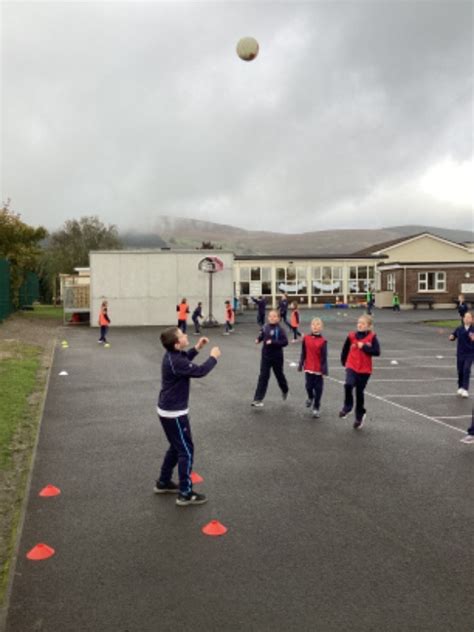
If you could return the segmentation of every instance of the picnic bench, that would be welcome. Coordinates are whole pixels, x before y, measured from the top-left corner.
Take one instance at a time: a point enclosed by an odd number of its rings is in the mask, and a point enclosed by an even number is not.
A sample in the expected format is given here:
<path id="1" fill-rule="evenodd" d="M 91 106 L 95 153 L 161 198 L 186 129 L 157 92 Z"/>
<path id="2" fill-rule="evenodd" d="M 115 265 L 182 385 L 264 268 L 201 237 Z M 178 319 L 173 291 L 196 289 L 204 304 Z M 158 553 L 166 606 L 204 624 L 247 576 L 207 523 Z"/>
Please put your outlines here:
<path id="1" fill-rule="evenodd" d="M 414 309 L 417 309 L 418 305 L 421 304 L 426 304 L 428 305 L 430 310 L 433 309 L 433 304 L 434 306 L 435 301 L 434 297 L 429 295 L 425 296 L 421 296 L 417 295 L 419 296 L 411 296 L 410 301 L 413 305 Z"/>

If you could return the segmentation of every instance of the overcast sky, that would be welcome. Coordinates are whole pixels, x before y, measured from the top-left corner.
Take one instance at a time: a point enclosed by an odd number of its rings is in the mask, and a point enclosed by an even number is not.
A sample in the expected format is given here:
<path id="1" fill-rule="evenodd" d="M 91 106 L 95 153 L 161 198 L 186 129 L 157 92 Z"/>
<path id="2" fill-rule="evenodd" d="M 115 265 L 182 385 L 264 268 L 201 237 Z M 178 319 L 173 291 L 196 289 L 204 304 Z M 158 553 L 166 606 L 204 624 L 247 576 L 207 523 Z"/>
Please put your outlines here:
<path id="1" fill-rule="evenodd" d="M 158 215 L 190 217 L 249 228 L 293 232 L 333 228 L 376 227 L 414 223 L 473 229 L 473 4 L 469 2 L 392 1 L 362 2 L 174 2 L 2 2 L 2 194 L 28 223 L 57 228 L 67 219 L 93 214 L 122 228 L 149 229 Z M 260 55 L 252 62 L 241 61 L 234 50 L 239 37 L 252 35 L 260 42 Z"/>

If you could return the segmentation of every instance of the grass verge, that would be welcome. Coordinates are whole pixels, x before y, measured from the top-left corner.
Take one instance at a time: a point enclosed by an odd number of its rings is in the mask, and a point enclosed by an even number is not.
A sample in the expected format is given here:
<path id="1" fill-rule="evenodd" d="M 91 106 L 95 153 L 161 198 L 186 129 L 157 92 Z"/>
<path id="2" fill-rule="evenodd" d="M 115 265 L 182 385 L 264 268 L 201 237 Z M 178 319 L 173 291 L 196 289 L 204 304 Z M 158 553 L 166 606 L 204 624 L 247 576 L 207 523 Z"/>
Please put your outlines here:
<path id="1" fill-rule="evenodd" d="M 425 325 L 426 324 L 430 326 L 439 327 L 450 329 L 454 329 L 460 325 L 460 320 L 458 319 L 456 320 L 447 320 L 425 321 Z"/>
<path id="2" fill-rule="evenodd" d="M 35 305 L 33 310 L 21 311 L 19 313 L 22 318 L 31 319 L 51 319 L 62 320 L 63 316 L 63 310 L 62 306 L 46 305 Z"/>
<path id="3" fill-rule="evenodd" d="M 45 370 L 41 370 L 43 349 L 35 345 L 25 344 L 17 340 L 0 340 L 0 519 L 0 605 L 4 604 L 8 580 L 9 568 L 12 557 L 25 489 L 30 468 L 32 451 L 34 446 L 47 373 Z"/>

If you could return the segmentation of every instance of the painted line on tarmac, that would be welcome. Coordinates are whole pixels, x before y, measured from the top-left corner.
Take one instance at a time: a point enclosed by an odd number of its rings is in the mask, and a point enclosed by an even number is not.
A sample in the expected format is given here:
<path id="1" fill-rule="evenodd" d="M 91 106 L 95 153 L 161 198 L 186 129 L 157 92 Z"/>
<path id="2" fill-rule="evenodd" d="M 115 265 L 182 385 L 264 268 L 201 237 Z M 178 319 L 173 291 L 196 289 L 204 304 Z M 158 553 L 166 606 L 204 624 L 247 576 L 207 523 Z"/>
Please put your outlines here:
<path id="1" fill-rule="evenodd" d="M 438 419 L 462 419 L 467 418 L 471 419 L 472 417 L 472 415 L 460 415 L 456 416 L 437 416 Z"/>
<path id="2" fill-rule="evenodd" d="M 381 397 L 390 398 L 408 398 L 431 397 L 439 397 L 437 396 L 446 397 L 455 397 L 456 395 L 452 393 L 437 393 L 427 394 L 390 394 L 384 395 Z"/>
<path id="3" fill-rule="evenodd" d="M 442 381 L 444 382 L 449 381 L 453 381 L 457 382 L 457 378 L 412 378 L 414 379 L 406 378 L 394 378 L 392 379 L 376 378 L 372 380 L 371 379 L 371 383 L 378 382 L 423 382 Z"/>
<path id="4" fill-rule="evenodd" d="M 430 416 L 408 407 L 389 400 L 383 397 L 367 391 L 365 391 L 366 395 L 383 402 L 391 405 L 395 407 L 406 411 L 442 426 L 453 430 L 462 434 L 466 434 L 464 430 L 461 429 L 444 422 L 434 417 Z M 344 382 L 331 377 L 327 377 L 326 379 L 336 382 L 339 384 L 344 385 Z"/>

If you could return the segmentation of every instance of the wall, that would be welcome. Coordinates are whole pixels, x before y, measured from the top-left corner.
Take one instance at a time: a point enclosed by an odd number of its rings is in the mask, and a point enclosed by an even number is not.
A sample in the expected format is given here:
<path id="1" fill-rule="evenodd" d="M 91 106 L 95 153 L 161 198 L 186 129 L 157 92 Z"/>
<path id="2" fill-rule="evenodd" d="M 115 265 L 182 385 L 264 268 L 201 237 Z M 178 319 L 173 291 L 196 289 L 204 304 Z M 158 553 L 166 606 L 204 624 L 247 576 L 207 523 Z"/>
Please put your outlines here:
<path id="1" fill-rule="evenodd" d="M 393 262 L 408 262 L 413 263 L 417 262 L 424 263 L 444 261 L 455 262 L 472 262 L 473 256 L 468 250 L 456 245 L 443 242 L 429 236 L 425 236 L 389 249 L 382 252 L 390 257 L 383 264 L 389 264 Z"/>
<path id="2" fill-rule="evenodd" d="M 208 316 L 208 279 L 209 275 L 198 270 L 198 262 L 208 255 L 220 257 L 224 263 L 224 271 L 213 274 L 213 315 L 221 324 L 224 319 L 224 300 L 232 300 L 233 292 L 232 268 L 233 264 L 233 253 L 218 251 L 174 251 L 142 250 L 140 251 L 107 251 L 90 253 L 91 285 L 91 324 L 95 326 L 101 302 L 105 297 L 109 302 L 109 313 L 113 326 L 172 325 L 177 323 L 176 306 L 183 297 L 187 297 L 191 312 L 199 300 L 203 302 L 203 315 Z"/>

